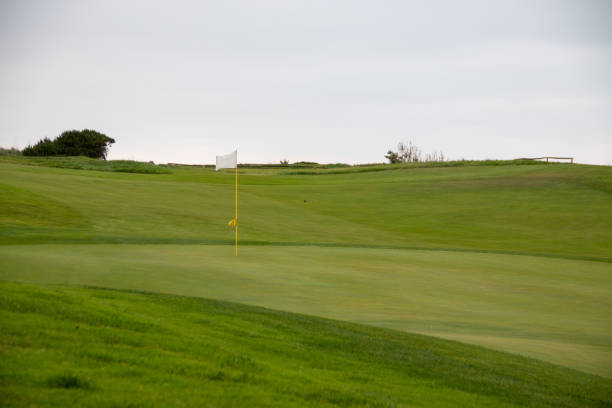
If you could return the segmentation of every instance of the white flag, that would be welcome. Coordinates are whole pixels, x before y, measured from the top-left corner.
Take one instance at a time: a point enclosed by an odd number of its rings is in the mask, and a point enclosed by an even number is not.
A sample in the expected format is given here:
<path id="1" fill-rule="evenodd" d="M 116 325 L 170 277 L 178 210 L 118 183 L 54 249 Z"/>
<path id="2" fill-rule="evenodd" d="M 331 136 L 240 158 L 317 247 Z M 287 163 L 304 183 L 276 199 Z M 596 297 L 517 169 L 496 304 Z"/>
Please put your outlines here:
<path id="1" fill-rule="evenodd" d="M 237 150 L 229 154 L 220 156 L 216 156 L 216 167 L 215 169 L 216 171 L 220 169 L 227 168 L 236 168 L 237 166 Z"/>

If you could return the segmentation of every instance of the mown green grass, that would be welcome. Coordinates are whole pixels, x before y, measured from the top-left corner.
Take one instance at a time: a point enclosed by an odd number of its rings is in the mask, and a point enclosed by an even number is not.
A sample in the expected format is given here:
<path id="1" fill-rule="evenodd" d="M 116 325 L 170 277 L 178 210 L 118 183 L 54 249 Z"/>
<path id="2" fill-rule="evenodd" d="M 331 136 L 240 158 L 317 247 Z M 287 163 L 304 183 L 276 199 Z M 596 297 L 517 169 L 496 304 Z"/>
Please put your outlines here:
<path id="1" fill-rule="evenodd" d="M 280 176 L 277 170 L 261 169 L 247 170 L 240 177 L 240 202 L 241 238 L 245 243 L 273 244 L 278 243 L 321 244 L 481 250 L 589 258 L 611 260 L 612 203 L 612 167 L 556 165 L 528 165 L 524 166 L 483 166 L 452 168 L 408 169 L 379 172 L 315 176 Z M 0 163 L 1 206 L 7 205 L 0 242 L 7 243 L 68 242 L 186 243 L 229 242 L 233 237 L 226 224 L 233 216 L 233 173 L 197 168 L 174 168 L 172 174 L 148 175 L 78 171 L 12 165 Z M 44 199 L 36 204 L 36 213 L 45 212 L 45 217 L 36 216 L 25 222 L 11 222 L 12 214 L 31 204 L 30 199 L 22 194 L 34 194 Z M 71 207 L 73 216 L 56 214 L 54 207 L 63 206 Z M 48 218 L 66 221 L 66 226 L 49 223 Z"/>
<path id="2" fill-rule="evenodd" d="M 534 357 L 612 378 L 612 331 L 609 323 L 612 312 L 611 263 L 469 252 L 354 248 L 243 246 L 237 259 L 231 246 L 199 245 L 62 245 L 0 246 L 0 276 L 5 279 L 37 282 L 88 285 L 132 289 L 221 299 L 295 312 L 315 315 L 460 340 Z"/>
<path id="3" fill-rule="evenodd" d="M 462 407 L 484 406 L 497 407 L 539 406 L 550 407 L 603 407 L 612 404 L 612 381 L 534 360 L 440 339 L 365 326 L 204 299 L 66 286 L 37 286 L 0 282 L 0 352 L 2 357 L 0 391 L 3 406 L 250 406 L 328 407 L 346 406 L 397 407 L 401 406 Z"/>
<path id="4" fill-rule="evenodd" d="M 226 224 L 233 216 L 233 171 L 176 166 L 167 174 L 135 174 L 27 166 L 0 161 L 0 266 L 0 279 L 36 282 L 89 284 L 211 297 L 446 337 L 535 357 L 601 375 L 612 376 L 610 306 L 612 254 L 612 168 L 600 166 L 527 164 L 423 168 L 395 167 L 369 172 L 285 175 L 283 169 L 240 168 L 240 257 L 233 258 L 233 233 Z"/>

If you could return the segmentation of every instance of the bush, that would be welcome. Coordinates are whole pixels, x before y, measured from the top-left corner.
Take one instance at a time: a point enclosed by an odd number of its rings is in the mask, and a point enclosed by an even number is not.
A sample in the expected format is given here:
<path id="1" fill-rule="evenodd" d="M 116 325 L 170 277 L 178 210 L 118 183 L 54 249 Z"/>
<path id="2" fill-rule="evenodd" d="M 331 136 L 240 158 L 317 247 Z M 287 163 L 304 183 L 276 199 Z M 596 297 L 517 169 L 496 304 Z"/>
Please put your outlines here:
<path id="1" fill-rule="evenodd" d="M 111 144 L 115 143 L 115 140 L 105 135 L 94 130 L 85 129 L 81 131 L 73 130 L 64 132 L 53 141 L 47 138 L 45 138 L 34 145 L 26 147 L 23 151 L 23 156 L 84 156 L 99 159 L 106 159 L 109 148 Z"/>
<path id="2" fill-rule="evenodd" d="M 396 152 L 389 150 L 385 156 L 386 159 L 388 159 L 390 164 L 403 163 L 433 162 L 443 162 L 447 159 L 442 152 L 435 151 L 432 153 L 423 154 L 419 148 L 410 141 L 407 144 L 401 141 L 398 145 L 398 151 Z"/>
<path id="3" fill-rule="evenodd" d="M 19 156 L 23 153 L 20 150 L 14 147 L 12 148 L 4 148 L 0 147 L 0 156 Z"/>
<path id="4" fill-rule="evenodd" d="M 57 148 L 53 141 L 47 138 L 44 138 L 37 143 L 33 146 L 28 146 L 23 150 L 22 154 L 25 156 L 53 156 L 57 155 Z"/>
<path id="5" fill-rule="evenodd" d="M 396 164 L 401 162 L 399 157 L 398 153 L 391 151 L 393 150 L 388 150 L 387 155 L 383 156 L 387 159 L 388 159 L 390 164 Z"/>

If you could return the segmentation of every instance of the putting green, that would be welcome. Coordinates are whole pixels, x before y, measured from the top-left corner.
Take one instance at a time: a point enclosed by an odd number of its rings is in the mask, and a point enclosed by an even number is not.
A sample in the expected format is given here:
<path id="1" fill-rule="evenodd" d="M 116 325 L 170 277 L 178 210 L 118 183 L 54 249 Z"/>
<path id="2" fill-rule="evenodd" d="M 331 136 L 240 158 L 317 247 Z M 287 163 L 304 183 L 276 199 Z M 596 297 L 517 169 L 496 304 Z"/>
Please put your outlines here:
<path id="1" fill-rule="evenodd" d="M 220 299 L 449 338 L 533 357 L 612 378 L 612 328 L 608 319 L 612 314 L 612 264 L 601 262 L 483 253 L 449 251 L 285 246 L 244 246 L 236 259 L 231 246 L 205 245 L 63 245 L 0 246 L 0 279 L 21 281 L 86 285 L 143 290 Z"/>

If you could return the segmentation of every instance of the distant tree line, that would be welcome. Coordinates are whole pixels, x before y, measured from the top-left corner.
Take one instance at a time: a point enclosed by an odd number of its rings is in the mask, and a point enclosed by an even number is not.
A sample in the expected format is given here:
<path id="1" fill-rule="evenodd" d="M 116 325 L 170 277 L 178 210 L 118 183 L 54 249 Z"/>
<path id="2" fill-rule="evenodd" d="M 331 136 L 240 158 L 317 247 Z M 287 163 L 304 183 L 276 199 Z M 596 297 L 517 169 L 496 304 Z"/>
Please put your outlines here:
<path id="1" fill-rule="evenodd" d="M 388 150 L 387 154 L 384 156 L 391 164 L 398 163 L 423 162 L 442 162 L 447 159 L 441 151 L 435 151 L 432 153 L 424 153 L 415 145 L 410 140 L 407 144 L 403 142 L 398 143 L 397 151 Z"/>
<path id="2" fill-rule="evenodd" d="M 106 159 L 111 144 L 115 143 L 114 139 L 94 130 L 84 129 L 80 131 L 76 130 L 66 131 L 54 139 L 44 138 L 34 145 L 27 146 L 21 153 L 25 156 L 83 156 L 100 159 Z"/>
<path id="3" fill-rule="evenodd" d="M 10 148 L 4 148 L 0 147 L 0 156 L 19 156 L 22 154 L 20 150 L 14 147 Z"/>

